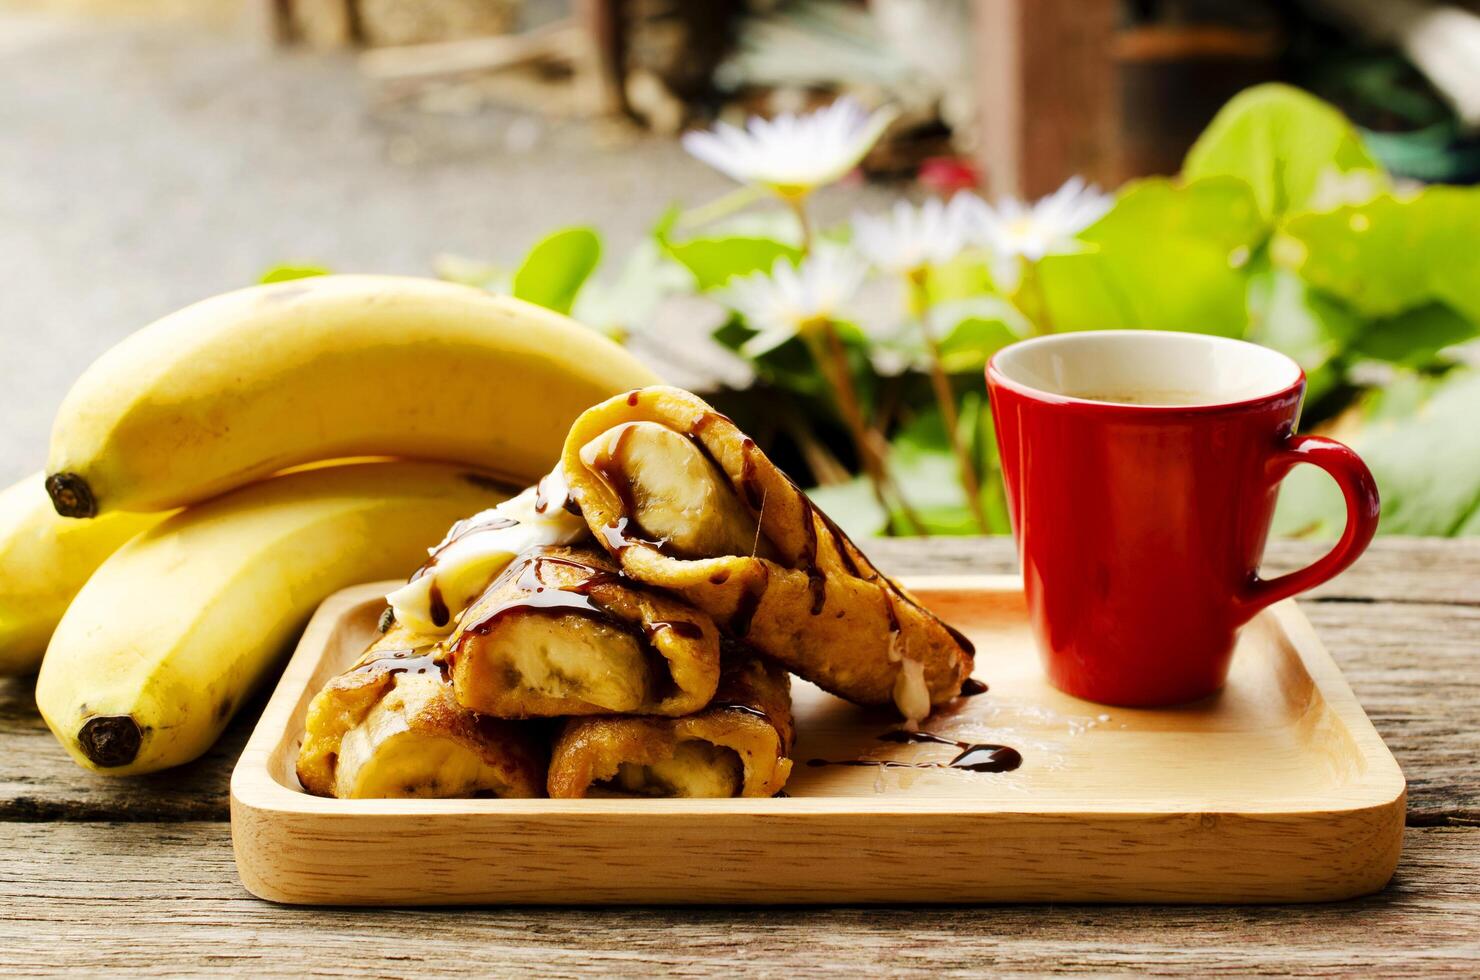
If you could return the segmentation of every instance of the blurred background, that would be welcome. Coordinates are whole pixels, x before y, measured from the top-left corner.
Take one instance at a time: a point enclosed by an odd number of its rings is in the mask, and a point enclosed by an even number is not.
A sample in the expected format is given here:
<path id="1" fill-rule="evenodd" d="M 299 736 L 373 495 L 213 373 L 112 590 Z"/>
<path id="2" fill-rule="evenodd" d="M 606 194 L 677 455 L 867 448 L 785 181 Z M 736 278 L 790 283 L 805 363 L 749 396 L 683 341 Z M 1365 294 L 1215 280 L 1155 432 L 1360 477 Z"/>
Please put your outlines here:
<path id="1" fill-rule="evenodd" d="M 0 0 L 0 483 L 41 467 L 51 416 L 77 373 L 118 339 L 184 304 L 267 277 L 362 271 L 437 275 L 501 291 L 539 262 L 579 266 L 563 304 L 594 329 L 620 337 L 669 379 L 712 397 L 741 421 L 850 528 L 861 533 L 1006 533 L 980 367 L 1005 342 L 1052 330 L 1122 327 L 1196 330 L 1252 338 L 1296 356 L 1312 380 L 1304 427 L 1348 439 L 1370 460 L 1385 494 L 1385 533 L 1480 534 L 1480 386 L 1475 345 L 1480 316 L 1480 2 L 1406 0 L 335 0 Z M 843 96 L 891 113 L 887 128 L 850 173 L 806 196 L 818 242 L 851 250 L 855 216 L 966 192 L 983 196 L 990 230 L 900 278 L 879 266 L 829 314 L 843 343 L 864 432 L 840 408 L 838 381 L 800 336 L 762 349 L 736 282 L 763 280 L 811 246 L 788 202 L 749 192 L 683 150 L 682 132 L 816 110 Z M 1283 497 L 1278 531 L 1320 537 L 1340 530 L 1341 505 L 1319 475 L 1298 474 Z M 1083 222 L 1063 224 L 1063 207 L 1029 207 L 1078 177 L 1105 193 L 1068 188 Z M 1022 246 L 1042 230 L 1050 247 Z"/>

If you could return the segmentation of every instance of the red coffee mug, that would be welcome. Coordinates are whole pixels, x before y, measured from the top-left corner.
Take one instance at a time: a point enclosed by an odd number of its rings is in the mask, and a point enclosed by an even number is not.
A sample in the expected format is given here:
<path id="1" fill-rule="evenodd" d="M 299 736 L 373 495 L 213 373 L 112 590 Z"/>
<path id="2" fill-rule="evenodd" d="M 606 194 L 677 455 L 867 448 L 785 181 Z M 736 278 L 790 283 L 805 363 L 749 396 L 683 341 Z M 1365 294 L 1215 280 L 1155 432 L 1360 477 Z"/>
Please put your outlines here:
<path id="1" fill-rule="evenodd" d="M 1278 352 L 1240 341 L 1194 334 L 1130 330 L 1048 335 L 1003 348 L 989 362 L 986 376 L 1030 615 L 1051 683 L 1068 694 L 1119 706 L 1165 706 L 1202 698 L 1223 686 L 1239 628 L 1261 609 L 1338 575 L 1363 552 L 1376 531 L 1380 499 L 1371 474 L 1354 451 L 1328 438 L 1294 435 L 1306 380 L 1298 364 Z M 1349 513 L 1343 537 L 1330 553 L 1307 568 L 1266 581 L 1257 574 L 1282 477 L 1299 462 L 1317 464 L 1338 481 Z"/>

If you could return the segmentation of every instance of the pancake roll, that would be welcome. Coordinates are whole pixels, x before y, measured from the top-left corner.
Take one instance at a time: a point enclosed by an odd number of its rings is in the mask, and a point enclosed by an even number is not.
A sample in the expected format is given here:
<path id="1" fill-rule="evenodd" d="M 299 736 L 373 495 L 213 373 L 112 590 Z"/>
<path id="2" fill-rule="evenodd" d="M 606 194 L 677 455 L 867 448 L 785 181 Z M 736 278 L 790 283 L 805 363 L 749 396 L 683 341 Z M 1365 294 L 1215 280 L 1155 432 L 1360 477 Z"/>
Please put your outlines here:
<path id="1" fill-rule="evenodd" d="M 728 657 L 716 699 L 698 713 L 678 718 L 630 717 L 594 717 L 569 720 L 554 745 L 548 779 L 549 796 L 559 799 L 592 796 L 723 797 L 772 797 L 784 787 L 792 767 L 790 756 L 794 738 L 788 676 L 784 669 L 746 652 Z"/>
<path id="2" fill-rule="evenodd" d="M 543 795 L 546 766 L 545 746 L 523 725 L 478 715 L 460 705 L 454 695 L 442 646 L 437 639 L 396 626 L 378 638 L 354 666 L 331 679 L 310 703 L 296 770 L 301 783 L 310 794 L 342 798 L 433 797 L 492 797 L 527 798 Z"/>
<path id="3" fill-rule="evenodd" d="M 726 417 L 689 392 L 661 386 L 636 390 L 594 406 L 576 420 L 562 452 L 562 466 L 569 491 L 594 536 L 631 580 L 670 592 L 708 614 L 724 630 L 832 693 L 864 705 L 894 704 L 904 717 L 915 722 L 958 694 L 973 665 L 971 641 L 939 619 L 875 567 L 850 539 Z"/>
<path id="4" fill-rule="evenodd" d="M 620 576 L 616 564 L 596 547 L 551 547 L 535 547 L 518 556 L 465 612 L 446 646 L 458 703 L 480 713 L 509 718 L 618 714 L 685 715 L 704 707 L 714 695 L 720 674 L 720 638 L 712 618 L 680 600 Z"/>

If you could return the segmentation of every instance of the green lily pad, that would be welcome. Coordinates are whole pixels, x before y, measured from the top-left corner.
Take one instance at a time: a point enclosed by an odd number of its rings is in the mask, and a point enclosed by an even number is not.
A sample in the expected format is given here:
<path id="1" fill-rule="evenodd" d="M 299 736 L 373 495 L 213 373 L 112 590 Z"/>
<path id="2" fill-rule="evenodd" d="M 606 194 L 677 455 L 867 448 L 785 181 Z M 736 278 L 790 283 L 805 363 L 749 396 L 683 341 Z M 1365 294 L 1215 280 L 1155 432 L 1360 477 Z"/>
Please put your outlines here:
<path id="1" fill-rule="evenodd" d="M 1107 215 L 1078 237 L 1087 245 L 1084 252 L 1044 257 L 1035 270 L 1049 316 L 1044 326 L 1060 331 L 1118 328 L 1178 330 L 1240 337 L 1248 324 L 1246 267 L 1263 233 L 1259 213 L 1247 183 L 1232 178 L 1218 177 L 1185 185 L 1159 178 L 1130 184 Z"/>
<path id="2" fill-rule="evenodd" d="M 1243 91 L 1224 106 L 1193 146 L 1184 162 L 1183 175 L 1191 181 L 1214 176 L 1236 177 L 1248 184 L 1266 224 L 1273 224 L 1282 214 L 1304 208 L 1315 194 L 1325 173 L 1360 170 L 1381 171 L 1380 165 L 1365 147 L 1356 129 L 1336 108 L 1305 92 L 1283 84 L 1264 84 Z"/>
<path id="3" fill-rule="evenodd" d="M 1480 531 L 1480 424 L 1480 370 L 1456 371 L 1432 387 L 1421 382 L 1395 386 L 1389 395 L 1372 406 L 1362 429 L 1348 441 L 1371 468 L 1383 499 L 1379 533 L 1442 536 Z M 1345 523 L 1345 506 L 1334 482 L 1313 467 L 1301 466 L 1291 473 L 1283 486 L 1274 531 L 1334 538 Z M 1401 392 L 1428 389 L 1428 396 L 1416 404 Z"/>
<path id="4" fill-rule="evenodd" d="M 1335 296 L 1366 317 L 1386 317 L 1439 301 L 1473 322 L 1480 321 L 1480 189 L 1434 186 L 1412 196 L 1381 195 L 1364 204 L 1292 216 L 1272 250 L 1276 262 L 1299 273 L 1307 282 Z"/>

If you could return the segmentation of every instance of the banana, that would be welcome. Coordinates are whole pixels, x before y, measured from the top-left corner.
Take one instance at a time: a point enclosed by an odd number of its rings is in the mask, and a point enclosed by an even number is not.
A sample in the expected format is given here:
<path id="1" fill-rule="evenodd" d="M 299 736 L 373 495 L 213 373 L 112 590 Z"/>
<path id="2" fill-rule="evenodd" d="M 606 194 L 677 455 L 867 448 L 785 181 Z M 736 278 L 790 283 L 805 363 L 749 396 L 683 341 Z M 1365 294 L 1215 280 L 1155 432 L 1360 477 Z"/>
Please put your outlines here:
<path id="1" fill-rule="evenodd" d="M 0 675 L 26 673 L 37 668 L 54 629 L 71 600 L 95 569 L 127 540 L 163 519 L 164 514 L 112 514 L 88 523 L 58 517 L 44 487 L 44 474 L 36 473 L 0 493 Z"/>
<path id="2" fill-rule="evenodd" d="M 74 518 L 121 510 L 150 511 L 194 503 L 300 463 L 351 456 L 391 456 L 468 463 L 522 486 L 534 482 L 556 463 L 568 425 L 587 407 L 624 390 L 653 383 L 654 375 L 622 347 L 552 311 L 466 286 L 415 278 L 352 275 L 318 277 L 253 287 L 203 301 L 145 327 L 103 355 L 79 379 L 60 407 L 51 439 L 47 486 L 58 513 Z"/>
<path id="3" fill-rule="evenodd" d="M 100 567 L 75 598 L 55 631 L 37 680 L 36 701 L 49 727 L 80 765 L 117 775 L 145 773 L 186 762 L 205 752 L 324 597 L 351 584 L 396 576 L 419 563 L 450 522 L 507 497 L 486 479 L 457 466 L 413 462 L 366 462 L 287 473 L 182 511 L 126 544 Z"/>

